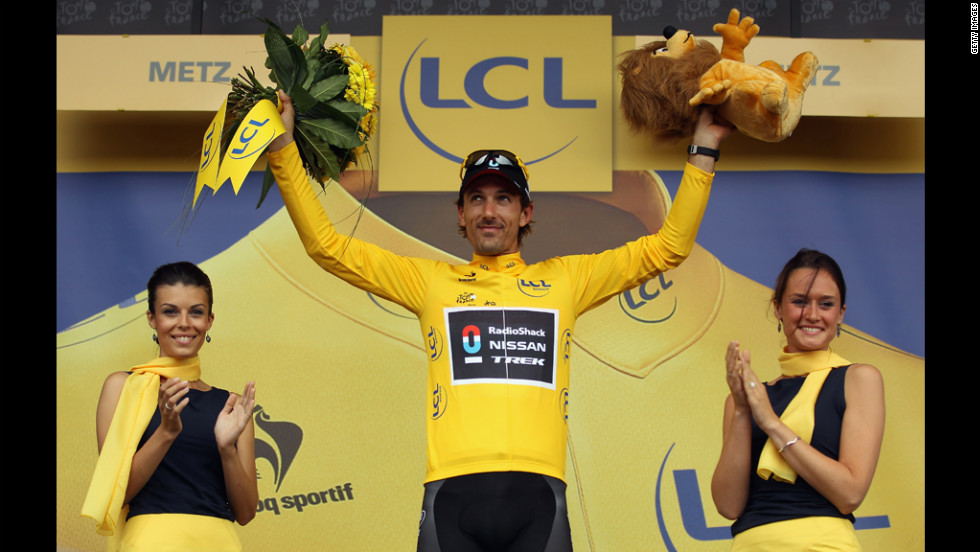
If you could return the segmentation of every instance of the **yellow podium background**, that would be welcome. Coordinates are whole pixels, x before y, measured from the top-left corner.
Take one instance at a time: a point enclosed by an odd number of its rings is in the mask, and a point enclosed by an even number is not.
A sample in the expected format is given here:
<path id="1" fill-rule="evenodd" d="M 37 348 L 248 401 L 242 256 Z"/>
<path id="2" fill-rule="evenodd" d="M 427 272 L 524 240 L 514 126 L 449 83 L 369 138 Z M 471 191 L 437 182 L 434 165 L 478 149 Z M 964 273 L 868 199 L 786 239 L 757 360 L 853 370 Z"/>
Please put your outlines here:
<path id="1" fill-rule="evenodd" d="M 239 531 L 246 550 L 414 551 L 424 475 L 425 355 L 417 321 L 405 311 L 340 282 L 309 262 L 285 213 L 280 212 L 228 249 L 201 264 L 214 282 L 216 296 L 213 341 L 201 351 L 205 382 L 237 392 L 253 378 L 257 383 L 256 431 L 260 510 L 255 520 Z M 697 540 L 691 533 L 729 525 L 712 507 L 708 486 L 721 443 L 722 404 L 727 393 L 722 357 L 727 341 L 736 338 L 752 351 L 756 369 L 764 380 L 776 376 L 775 357 L 782 343 L 767 309 L 770 290 L 726 268 L 700 245 L 681 267 L 584 315 L 575 331 L 569 404 L 568 502 L 575 549 L 605 552 L 728 550 L 729 540 Z M 145 291 L 122 290 L 136 294 L 132 302 L 102 311 L 57 335 L 57 473 L 56 538 L 58 550 L 102 551 L 106 543 L 78 513 L 97 457 L 93 416 L 104 376 L 154 357 L 156 349 L 145 321 Z M 846 325 L 834 349 L 847 359 L 878 365 L 885 379 L 887 419 L 879 470 L 857 518 L 887 516 L 889 527 L 857 531 L 865 550 L 924 550 L 924 359 L 902 352 Z M 58 171 L 193 171 L 198 157 L 193 153 L 223 91 L 195 112 L 159 107 L 59 107 L 57 125 Z M 920 114 L 873 119 L 830 113 L 803 119 L 794 138 L 778 144 L 759 144 L 738 135 L 726 140 L 724 170 L 826 170 L 889 173 L 924 171 L 924 120 Z M 684 158 L 681 148 L 632 136 L 616 114 L 612 130 L 614 183 L 628 170 L 679 170 Z M 355 235 L 404 254 L 450 259 L 450 255 L 366 212 Z M 670 202 L 656 177 L 655 194 L 634 209 L 601 194 L 587 196 L 631 212 L 652 230 Z M 359 204 L 339 186 L 331 186 L 322 202 L 336 221 L 354 213 Z M 626 306 L 643 302 L 648 311 L 676 304 L 682 316 L 665 325 L 639 321 Z M 677 482 L 694 473 L 700 495 L 683 495 L 686 512 L 701 510 L 703 520 L 682 516 Z M 380 60 L 380 37 L 352 37 L 351 42 L 366 59 Z M 822 93 L 839 99 L 839 90 L 814 87 L 808 93 L 815 107 Z M 613 37 L 614 54 L 635 46 L 634 37 Z M 824 62 L 844 64 L 846 49 L 837 48 Z M 446 222 L 436 215 L 434 224 L 450 228 L 452 205 L 444 202 Z M 152 148 L 139 139 L 149 127 L 159 132 Z M 906 57 L 875 60 L 889 66 L 910 63 Z M 213 83 L 190 83 L 199 90 L 219 90 Z M 252 208 L 251 197 L 243 199 L 243 210 Z"/>
<path id="2" fill-rule="evenodd" d="M 247 550 L 322 550 L 377 551 L 414 550 L 424 474 L 425 356 L 417 321 L 402 309 L 358 290 L 323 272 L 306 255 L 284 210 L 230 248 L 201 265 L 213 279 L 216 295 L 213 341 L 201 351 L 205 382 L 236 391 L 253 378 L 257 383 L 257 427 L 260 512 L 252 523 L 239 530 Z M 723 267 L 711 254 L 698 246 L 690 259 L 644 293 L 654 309 L 657 301 L 691 315 L 653 326 L 628 315 L 624 296 L 610 301 L 581 318 L 576 330 L 569 401 L 568 498 L 573 537 L 577 551 L 726 550 L 728 540 L 699 541 L 690 536 L 681 515 L 675 471 L 694 470 L 699 486 L 705 527 L 728 525 L 713 509 L 707 487 L 720 447 L 722 404 L 727 393 L 722 358 L 728 340 L 737 338 L 754 353 L 755 366 L 764 380 L 778 374 L 774 359 L 781 343 L 772 319 L 766 317 L 769 289 Z M 145 319 L 145 290 L 128 306 L 113 307 L 57 335 L 58 489 L 58 546 L 66 550 L 101 550 L 105 543 L 78 514 L 96 458 L 93 417 L 101 383 L 106 373 L 138 363 L 156 354 Z M 846 326 L 834 349 L 847 359 L 876 364 L 884 373 L 888 414 L 882 455 L 875 481 L 857 516 L 887 516 L 891 527 L 857 532 L 868 550 L 924 548 L 924 362 Z M 622 185 L 647 190 L 646 196 L 590 196 L 625 208 L 643 198 L 632 210 L 646 226 L 657 225 L 669 205 L 668 193 L 652 174 L 617 176 Z M 450 258 L 365 211 L 355 235 L 403 254 Z M 347 219 L 360 205 L 339 186 L 330 186 L 321 201 L 335 220 Z"/>

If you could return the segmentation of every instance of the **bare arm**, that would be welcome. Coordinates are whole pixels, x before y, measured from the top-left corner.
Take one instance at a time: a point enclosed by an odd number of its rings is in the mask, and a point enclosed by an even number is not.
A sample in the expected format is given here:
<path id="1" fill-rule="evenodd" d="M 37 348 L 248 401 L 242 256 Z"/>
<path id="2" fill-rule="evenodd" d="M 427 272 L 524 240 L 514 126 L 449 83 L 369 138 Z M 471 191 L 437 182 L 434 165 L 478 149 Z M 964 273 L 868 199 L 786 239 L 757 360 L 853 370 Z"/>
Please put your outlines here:
<path id="1" fill-rule="evenodd" d="M 726 400 L 724 413 L 722 451 L 714 472 L 711 483 L 712 498 L 719 513 L 727 519 L 736 520 L 744 510 L 748 498 L 749 484 L 752 472 L 751 459 L 751 410 L 747 404 L 739 371 L 740 356 L 744 356 L 746 363 L 749 357 L 749 352 L 739 353 L 737 340 L 729 344 L 726 355 L 727 382 L 731 392 Z"/>
<path id="2" fill-rule="evenodd" d="M 253 519 L 256 514 L 258 500 L 257 481 L 254 450 L 254 423 L 251 415 L 255 404 L 255 393 L 254 382 L 248 382 L 241 396 L 232 393 L 218 417 L 214 429 L 222 464 L 228 502 L 235 519 L 239 524 L 244 525 Z"/>
<path id="3" fill-rule="evenodd" d="M 161 423 L 144 445 L 134 455 L 124 501 L 126 505 L 140 491 L 152 475 L 181 430 L 180 413 L 190 400 L 185 397 L 189 388 L 188 382 L 174 378 L 162 381 L 158 395 L 158 407 L 161 413 Z M 115 372 L 107 377 L 99 400 L 96 423 L 98 448 L 101 453 L 114 412 L 126 380 L 129 374 L 125 372 Z"/>
<path id="4" fill-rule="evenodd" d="M 856 364 L 849 367 L 845 380 L 845 397 L 847 405 L 842 422 L 839 459 L 835 460 L 826 456 L 802 440 L 787 446 L 797 435 L 774 414 L 765 390 L 747 362 L 743 362 L 741 375 L 746 397 L 757 425 L 767 434 L 777 448 L 785 447 L 782 456 L 793 470 L 832 503 L 843 515 L 853 512 L 863 501 L 870 487 L 877 464 L 883 436 L 885 415 L 883 382 L 879 371 L 872 365 Z"/>

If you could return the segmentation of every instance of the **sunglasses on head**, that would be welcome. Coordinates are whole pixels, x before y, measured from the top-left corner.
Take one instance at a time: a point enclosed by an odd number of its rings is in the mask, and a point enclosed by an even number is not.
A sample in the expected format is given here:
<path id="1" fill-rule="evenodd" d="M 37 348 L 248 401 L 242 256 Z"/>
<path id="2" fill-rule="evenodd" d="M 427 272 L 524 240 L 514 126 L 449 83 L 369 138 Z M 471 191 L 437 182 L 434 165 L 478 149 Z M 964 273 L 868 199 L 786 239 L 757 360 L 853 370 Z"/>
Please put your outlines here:
<path id="1" fill-rule="evenodd" d="M 515 166 L 520 168 L 524 174 L 525 180 L 529 180 L 529 173 L 527 168 L 517 155 L 505 150 L 478 150 L 469 154 L 461 165 L 460 172 L 460 179 L 462 179 L 469 168 L 475 165 L 493 164 Z"/>

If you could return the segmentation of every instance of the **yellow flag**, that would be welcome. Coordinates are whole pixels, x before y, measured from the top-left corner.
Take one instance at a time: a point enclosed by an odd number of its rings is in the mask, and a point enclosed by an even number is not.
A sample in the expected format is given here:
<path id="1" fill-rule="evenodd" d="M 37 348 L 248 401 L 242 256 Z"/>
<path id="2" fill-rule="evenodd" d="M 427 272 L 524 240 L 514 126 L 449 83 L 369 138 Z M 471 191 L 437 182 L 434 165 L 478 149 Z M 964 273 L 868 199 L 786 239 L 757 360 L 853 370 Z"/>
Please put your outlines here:
<path id="1" fill-rule="evenodd" d="M 285 131 L 281 118 L 275 104 L 267 100 L 260 100 L 243 119 L 242 123 L 233 137 L 221 162 L 218 174 L 216 191 L 227 179 L 231 179 L 234 191 L 236 195 L 249 171 L 261 155 L 270 142 Z"/>
<path id="2" fill-rule="evenodd" d="M 196 205 L 196 200 L 205 185 L 216 192 L 217 188 L 216 178 L 218 173 L 219 158 L 221 147 L 221 137 L 227 105 L 227 96 L 223 101 L 204 136 L 201 157 L 192 206 Z"/>

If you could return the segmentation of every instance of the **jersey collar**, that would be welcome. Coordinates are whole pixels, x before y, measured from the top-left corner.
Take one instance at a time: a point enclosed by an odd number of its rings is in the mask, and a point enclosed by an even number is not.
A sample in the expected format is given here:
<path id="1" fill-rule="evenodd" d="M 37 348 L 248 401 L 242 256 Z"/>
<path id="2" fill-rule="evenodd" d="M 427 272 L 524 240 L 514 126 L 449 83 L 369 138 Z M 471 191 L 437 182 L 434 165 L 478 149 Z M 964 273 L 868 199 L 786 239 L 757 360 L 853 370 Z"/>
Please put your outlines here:
<path id="1" fill-rule="evenodd" d="M 474 254 L 473 259 L 469 265 L 474 266 L 493 272 L 519 274 L 526 266 L 518 251 L 517 253 L 506 254 L 497 256 L 485 256 Z"/>

